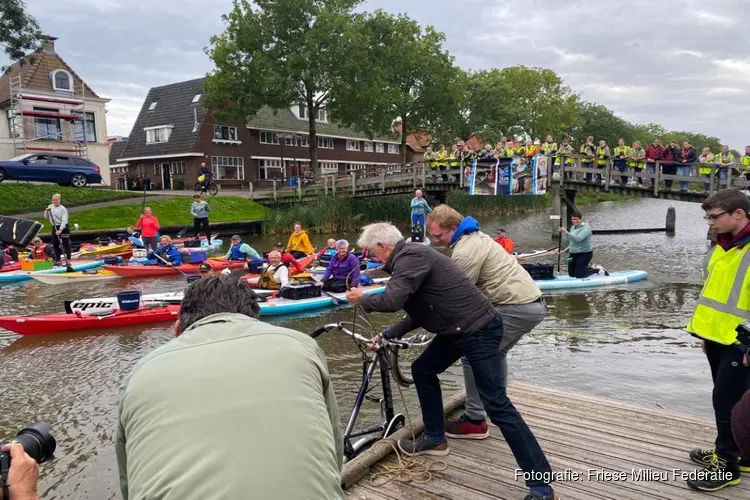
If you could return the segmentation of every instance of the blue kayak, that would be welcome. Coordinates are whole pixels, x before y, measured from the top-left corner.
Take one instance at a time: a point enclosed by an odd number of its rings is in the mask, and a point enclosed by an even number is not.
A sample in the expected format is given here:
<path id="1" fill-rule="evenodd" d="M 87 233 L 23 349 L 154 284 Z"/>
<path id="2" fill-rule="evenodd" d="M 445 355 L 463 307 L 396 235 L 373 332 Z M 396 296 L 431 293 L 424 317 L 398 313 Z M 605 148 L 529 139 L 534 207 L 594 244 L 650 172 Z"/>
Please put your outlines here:
<path id="1" fill-rule="evenodd" d="M 629 271 L 622 271 L 612 272 L 608 275 L 593 275 L 586 278 L 573 278 L 566 275 L 557 276 L 553 279 L 545 280 L 534 280 L 541 290 L 556 290 L 599 287 L 617 285 L 640 281 L 647 279 L 648 273 L 644 271 L 631 270 Z"/>
<path id="2" fill-rule="evenodd" d="M 52 269 L 37 271 L 23 271 L 19 270 L 0 273 L 0 283 L 8 283 L 26 281 L 32 279 L 32 275 L 55 274 L 65 273 L 68 269 L 63 266 L 59 266 Z M 81 260 L 75 261 L 74 259 L 71 263 L 72 268 L 76 271 L 82 271 L 99 267 L 104 264 L 104 260 Z"/>
<path id="3" fill-rule="evenodd" d="M 265 302 L 260 302 L 260 316 L 292 314 L 333 307 L 347 302 L 345 293 L 332 293 L 328 295 L 324 293 L 319 297 L 295 300 L 280 298 L 270 298 Z M 366 295 L 383 293 L 386 287 L 385 284 L 389 278 L 376 279 L 374 284 L 369 286 L 360 286 Z M 336 297 L 335 301 L 331 296 Z"/>

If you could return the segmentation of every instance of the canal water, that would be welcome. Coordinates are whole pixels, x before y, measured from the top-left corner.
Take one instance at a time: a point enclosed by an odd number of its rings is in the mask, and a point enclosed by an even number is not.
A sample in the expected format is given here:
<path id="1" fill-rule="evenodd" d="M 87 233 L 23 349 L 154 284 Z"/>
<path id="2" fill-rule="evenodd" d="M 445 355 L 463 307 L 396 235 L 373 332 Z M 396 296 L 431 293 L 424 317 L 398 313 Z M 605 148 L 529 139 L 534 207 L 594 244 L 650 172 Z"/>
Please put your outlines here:
<path id="1" fill-rule="evenodd" d="M 700 264 L 708 247 L 705 222 L 699 204 L 647 199 L 624 202 L 609 202 L 586 208 L 584 218 L 596 229 L 663 227 L 669 204 L 677 208 L 677 232 L 673 237 L 661 233 L 594 236 L 594 261 L 610 270 L 640 269 L 650 273 L 647 281 L 622 286 L 547 295 L 549 314 L 544 323 L 511 351 L 509 365 L 512 379 L 707 417 L 711 417 L 711 387 L 708 366 L 695 340 L 683 331 L 700 292 Z M 99 500 L 119 497 L 116 463 L 113 444 L 119 383 L 141 357 L 173 338 L 170 326 L 153 326 L 82 334 L 72 333 L 35 337 L 22 337 L 0 330 L 0 439 L 10 439 L 17 430 L 39 419 L 50 423 L 58 442 L 57 460 L 42 467 L 41 490 L 45 499 Z M 0 287 L 0 315 L 61 312 L 63 301 L 81 297 L 109 297 L 119 291 L 136 288 L 150 293 L 183 289 L 184 278 L 136 281 L 128 280 L 58 286 L 27 283 Z M 332 334 L 319 340 L 326 353 L 344 419 L 348 416 L 361 372 L 362 356 L 350 339 Z M 538 213 L 510 217 L 481 219 L 483 231 L 493 233 L 502 226 L 523 251 L 551 247 L 549 215 Z M 296 318 L 272 318 L 268 321 L 308 332 L 323 323 L 352 319 L 351 309 L 339 309 Z M 446 395 L 461 388 L 460 367 L 454 366 L 442 379 Z M 247 241 L 260 251 L 270 249 L 276 238 L 247 237 Z M 393 322 L 398 315 L 371 315 L 369 319 L 377 329 Z M 412 388 L 403 392 L 411 416 L 419 414 Z M 373 419 L 379 409 L 371 402 L 362 419 Z M 313 244 L 322 245 L 329 235 L 313 235 Z M 356 241 L 356 235 L 332 235 Z M 252 397 L 252 381 L 248 381 L 248 397 Z M 404 407 L 397 391 L 397 408 Z"/>

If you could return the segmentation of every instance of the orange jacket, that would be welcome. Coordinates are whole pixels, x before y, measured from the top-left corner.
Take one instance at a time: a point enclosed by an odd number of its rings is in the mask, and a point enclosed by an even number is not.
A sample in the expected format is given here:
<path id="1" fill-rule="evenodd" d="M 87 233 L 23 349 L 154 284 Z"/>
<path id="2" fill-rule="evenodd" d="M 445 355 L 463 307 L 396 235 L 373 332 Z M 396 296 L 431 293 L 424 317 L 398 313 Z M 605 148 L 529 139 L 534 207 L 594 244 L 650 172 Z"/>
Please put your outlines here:
<path id="1" fill-rule="evenodd" d="M 492 239 L 499 244 L 505 249 L 508 254 L 511 254 L 514 247 L 514 241 L 508 237 L 504 237 L 496 237 Z"/>

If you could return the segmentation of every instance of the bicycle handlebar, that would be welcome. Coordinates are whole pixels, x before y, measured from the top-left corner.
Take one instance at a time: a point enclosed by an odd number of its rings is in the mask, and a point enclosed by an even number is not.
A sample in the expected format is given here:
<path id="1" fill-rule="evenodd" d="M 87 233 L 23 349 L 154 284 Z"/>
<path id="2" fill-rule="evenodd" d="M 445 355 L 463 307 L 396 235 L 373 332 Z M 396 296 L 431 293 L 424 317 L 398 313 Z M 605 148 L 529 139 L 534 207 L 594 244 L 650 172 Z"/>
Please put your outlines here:
<path id="1" fill-rule="evenodd" d="M 371 338 L 364 337 L 347 329 L 340 323 L 333 323 L 331 324 L 327 324 L 315 330 L 309 334 L 312 338 L 316 338 L 322 334 L 332 330 L 336 330 L 352 337 L 358 341 L 371 346 L 376 345 L 384 346 L 390 344 L 405 348 L 412 346 L 409 342 L 397 339 L 390 339 L 382 338 L 380 342 L 376 344 L 376 342 Z"/>

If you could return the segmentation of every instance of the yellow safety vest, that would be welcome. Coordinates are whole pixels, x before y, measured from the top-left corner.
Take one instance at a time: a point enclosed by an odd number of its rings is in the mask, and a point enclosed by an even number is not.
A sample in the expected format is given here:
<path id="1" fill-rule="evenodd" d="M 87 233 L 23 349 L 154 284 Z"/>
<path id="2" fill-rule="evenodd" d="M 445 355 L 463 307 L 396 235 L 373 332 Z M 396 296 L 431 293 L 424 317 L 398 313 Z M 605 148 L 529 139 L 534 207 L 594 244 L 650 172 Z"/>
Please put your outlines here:
<path id="1" fill-rule="evenodd" d="M 631 154 L 631 148 L 627 146 L 618 146 L 614 148 L 614 155 L 619 157 L 622 153 L 623 156 L 627 156 Z"/>
<path id="2" fill-rule="evenodd" d="M 521 154 L 524 156 L 531 157 L 535 155 L 536 153 L 536 146 L 532 145 L 533 146 L 522 146 L 520 149 Z"/>
<path id="3" fill-rule="evenodd" d="M 437 156 L 437 165 L 439 166 L 443 166 L 443 167 L 447 166 L 447 160 L 446 162 L 447 156 L 448 156 L 446 151 L 438 151 Z"/>
<path id="4" fill-rule="evenodd" d="M 629 154 L 634 157 L 637 154 L 643 155 L 637 160 L 633 159 L 628 160 L 628 166 L 634 168 L 645 168 L 645 150 L 642 148 L 636 152 L 634 148 L 628 148 L 631 150 L 625 155 Z"/>
<path id="5" fill-rule="evenodd" d="M 431 167 L 429 168 L 435 168 L 437 167 L 436 154 L 433 152 L 425 152 L 424 157 L 425 162 Z"/>
<path id="6" fill-rule="evenodd" d="M 750 247 L 750 243 L 743 246 L 732 248 L 727 251 L 717 244 L 712 253 L 707 255 L 704 271 L 705 282 L 694 313 L 687 327 L 687 331 L 704 339 L 727 345 L 736 343 L 736 327 L 750 318 Z"/>
<path id="7" fill-rule="evenodd" d="M 606 148 L 597 147 L 596 151 L 596 155 L 600 158 L 597 161 L 598 165 L 606 165 L 607 148 L 605 147 Z"/>
<path id="8" fill-rule="evenodd" d="M 734 161 L 734 157 L 732 153 L 730 152 L 725 155 L 725 154 L 720 152 L 714 157 L 716 163 L 721 165 L 722 164 L 733 163 Z"/>
<path id="9" fill-rule="evenodd" d="M 742 166 L 743 164 L 743 174 L 748 173 L 750 173 L 750 156 L 746 155 L 742 156 L 741 161 Z"/>
<path id="10" fill-rule="evenodd" d="M 699 167 L 699 174 L 704 175 L 710 175 L 713 168 L 709 167 Z M 714 159 L 706 162 L 707 163 L 712 164 L 716 161 Z"/>
<path id="11" fill-rule="evenodd" d="M 545 154 L 549 155 L 553 154 L 558 151 L 558 147 L 557 143 L 550 143 L 544 142 L 541 149 L 542 149 L 543 154 Z"/>
<path id="12" fill-rule="evenodd" d="M 554 165 L 560 165 L 560 156 L 565 155 L 565 164 L 569 165 L 573 164 L 574 160 L 573 156 L 573 150 L 572 146 L 568 145 L 562 145 L 556 152 L 557 156 L 555 158 Z"/>
<path id="13" fill-rule="evenodd" d="M 451 159 L 448 165 L 452 168 L 458 168 L 460 164 L 460 160 L 461 152 L 458 150 L 451 152 Z"/>

